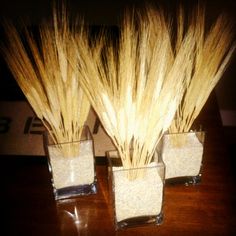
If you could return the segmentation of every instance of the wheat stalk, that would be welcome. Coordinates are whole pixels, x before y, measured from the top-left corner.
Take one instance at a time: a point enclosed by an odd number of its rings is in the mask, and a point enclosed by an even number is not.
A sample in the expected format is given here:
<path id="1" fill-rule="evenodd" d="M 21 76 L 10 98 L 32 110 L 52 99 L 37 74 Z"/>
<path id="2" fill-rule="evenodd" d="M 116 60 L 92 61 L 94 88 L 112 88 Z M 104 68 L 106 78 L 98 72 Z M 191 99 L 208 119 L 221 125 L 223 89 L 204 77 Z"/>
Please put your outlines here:
<path id="1" fill-rule="evenodd" d="M 220 15 L 208 31 L 206 31 L 205 22 L 205 11 L 202 6 L 198 6 L 194 11 L 192 20 L 188 23 L 189 27 L 194 33 L 190 39 L 195 45 L 196 50 L 193 53 L 194 60 L 189 69 L 191 71 L 191 75 L 186 83 L 186 87 L 183 98 L 176 114 L 176 116 L 171 125 L 169 131 L 171 133 L 176 133 L 189 132 L 195 120 L 199 114 L 211 93 L 222 76 L 235 49 L 235 43 L 233 43 L 232 25 L 228 19 L 224 14 Z M 183 20 L 183 10 L 179 18 Z M 181 27 L 180 30 L 182 33 Z"/>
<path id="2" fill-rule="evenodd" d="M 126 13 L 121 28 L 117 46 L 110 42 L 106 35 L 102 35 L 100 40 L 91 46 L 88 39 L 86 45 L 76 44 L 79 61 L 78 69 L 81 75 L 81 85 L 87 94 L 106 131 L 113 141 L 121 157 L 123 166 L 125 169 L 142 167 L 148 165 L 151 161 L 158 142 L 171 123 L 183 93 L 183 88 L 185 81 L 189 75 L 189 63 L 192 63 L 192 53 L 194 46 L 191 41 L 192 33 L 190 30 L 182 40 L 177 53 L 175 53 L 171 40 L 172 28 L 164 16 L 164 12 L 155 10 L 151 7 L 147 7 L 144 12 L 139 12 L 135 14 Z M 87 52 L 83 49 L 87 47 Z"/>
<path id="3" fill-rule="evenodd" d="M 72 37 L 75 37 L 75 32 L 70 27 L 69 17 L 67 15 L 67 11 L 64 6 L 61 11 L 54 7 L 52 24 L 45 22 L 40 25 L 40 40 L 38 44 L 33 34 L 25 27 L 25 43 L 17 30 L 13 25 L 9 23 L 5 25 L 6 33 L 9 43 L 3 50 L 5 57 L 10 69 L 19 85 L 36 114 L 41 120 L 51 135 L 55 144 L 68 143 L 80 140 L 82 130 L 90 108 L 90 103 L 79 85 L 79 75 L 78 71 L 74 69 L 77 63 L 77 57 L 71 45 Z M 62 150 L 65 156 L 75 156 L 75 150 L 71 149 L 69 145 Z"/>

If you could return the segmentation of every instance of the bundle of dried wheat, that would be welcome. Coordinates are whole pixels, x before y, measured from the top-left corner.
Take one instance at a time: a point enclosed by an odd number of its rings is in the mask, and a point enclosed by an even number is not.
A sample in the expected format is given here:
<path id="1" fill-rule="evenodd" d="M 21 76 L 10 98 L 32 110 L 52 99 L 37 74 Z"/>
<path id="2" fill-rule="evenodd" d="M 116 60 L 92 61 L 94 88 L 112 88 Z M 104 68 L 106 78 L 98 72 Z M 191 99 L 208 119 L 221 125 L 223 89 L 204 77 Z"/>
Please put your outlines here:
<path id="1" fill-rule="evenodd" d="M 19 85 L 36 114 L 41 120 L 50 133 L 54 140 L 55 144 L 76 141 L 80 140 L 80 136 L 90 108 L 90 103 L 79 85 L 78 79 L 79 75 L 78 71 L 74 69 L 77 63 L 77 57 L 71 45 L 72 39 L 75 34 L 74 29 L 71 29 L 69 20 L 66 9 L 59 10 L 54 7 L 52 25 L 47 22 L 40 25 L 40 38 L 39 43 L 31 33 L 25 26 L 24 37 L 23 39 L 20 34 L 14 26 L 10 24 L 5 24 L 6 33 L 9 43 L 3 50 L 5 57 L 10 69 Z M 62 150 L 65 156 L 74 156 L 73 150 L 68 147 L 67 150 Z"/>
<path id="2" fill-rule="evenodd" d="M 226 16 L 226 15 L 221 14 L 207 32 L 205 22 L 205 11 L 203 7 L 197 6 L 192 15 L 192 20 L 188 23 L 184 21 L 184 14 L 182 9 L 181 11 L 179 21 L 179 35 L 181 40 L 184 24 L 188 24 L 188 26 L 194 33 L 190 39 L 196 48 L 193 53 L 193 62 L 189 68 L 191 76 L 186 81 L 186 88 L 175 118 L 172 123 L 169 132 L 174 133 L 189 132 L 193 123 L 199 114 L 207 100 L 210 94 L 222 76 L 235 49 L 235 44 L 233 41 L 232 24 Z"/>
<path id="3" fill-rule="evenodd" d="M 168 21 L 161 10 L 157 11 L 150 7 L 146 7 L 144 12 L 126 13 L 124 19 L 120 32 L 119 38 L 116 43 L 110 41 L 106 35 L 102 35 L 97 42 L 91 45 L 86 35 L 87 41 L 83 39 L 84 45 L 77 43 L 77 52 L 79 59 L 79 64 L 78 69 L 81 76 L 81 85 L 86 92 L 106 131 L 113 141 L 119 152 L 122 162 L 124 168 L 130 168 L 143 167 L 150 163 L 157 144 L 165 131 L 169 128 L 183 94 L 183 87 L 191 73 L 189 68 L 192 63 L 192 57 L 194 46 L 191 40 L 193 36 L 191 30 L 180 40 L 178 52 L 176 52 L 172 46 L 172 29 Z M 87 47 L 87 52 L 83 49 Z"/>

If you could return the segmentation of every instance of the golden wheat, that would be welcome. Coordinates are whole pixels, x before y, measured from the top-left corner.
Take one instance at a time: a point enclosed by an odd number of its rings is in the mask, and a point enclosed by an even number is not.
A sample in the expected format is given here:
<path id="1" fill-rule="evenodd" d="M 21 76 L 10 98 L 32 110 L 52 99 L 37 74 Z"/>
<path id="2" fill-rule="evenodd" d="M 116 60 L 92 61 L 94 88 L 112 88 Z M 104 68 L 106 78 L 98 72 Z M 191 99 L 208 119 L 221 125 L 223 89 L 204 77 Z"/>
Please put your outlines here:
<path id="1" fill-rule="evenodd" d="M 74 69 L 77 63 L 77 57 L 71 45 L 72 39 L 76 34 L 73 28 L 71 29 L 68 15 L 64 6 L 61 12 L 54 7 L 52 23 L 46 22 L 42 23 L 39 28 L 40 34 L 40 39 L 38 43 L 33 34 L 25 27 L 24 36 L 24 40 L 20 35 L 16 28 L 8 22 L 5 26 L 7 39 L 9 43 L 3 49 L 5 57 L 10 69 L 19 85 L 36 114 L 40 118 L 47 129 L 50 133 L 53 139 L 55 144 L 66 143 L 80 140 L 81 133 L 90 108 L 90 103 L 79 85 L 79 75 L 78 71 Z M 74 155 L 73 150 L 62 150 L 65 156 L 69 156 Z"/>
<path id="2" fill-rule="evenodd" d="M 151 7 L 147 7 L 144 12 L 140 12 L 132 14 L 126 12 L 117 45 L 110 41 L 106 35 L 102 35 L 99 40 L 91 45 L 88 39 L 88 35 L 84 35 L 85 39 L 86 45 L 82 45 L 78 42 L 76 46 L 79 62 L 78 68 L 81 78 L 81 85 L 87 94 L 106 131 L 113 141 L 119 152 L 124 169 L 142 167 L 150 163 L 158 142 L 171 123 L 183 94 L 183 88 L 189 76 L 189 68 L 192 61 L 192 57 L 194 46 L 191 40 L 193 32 L 189 31 L 181 40 L 177 53 L 172 46 L 172 28 L 168 21 L 161 10 L 158 11 Z M 87 52 L 83 49 L 87 47 Z"/>
<path id="3" fill-rule="evenodd" d="M 205 22 L 205 9 L 201 6 L 198 5 L 195 9 L 192 15 L 192 20 L 188 23 L 188 26 L 194 33 L 190 39 L 195 46 L 196 49 L 193 53 L 193 63 L 189 64 L 190 76 L 186 81 L 186 86 L 183 98 L 177 111 L 176 116 L 171 125 L 169 131 L 171 133 L 176 133 L 189 132 L 195 120 L 199 114 L 211 93 L 222 76 L 235 49 L 235 43 L 233 43 L 232 24 L 224 14 L 220 15 L 207 32 Z M 183 10 L 179 18 L 183 20 Z M 179 27 L 179 32 L 183 31 L 181 27 Z M 184 22 L 180 23 L 183 27 Z"/>

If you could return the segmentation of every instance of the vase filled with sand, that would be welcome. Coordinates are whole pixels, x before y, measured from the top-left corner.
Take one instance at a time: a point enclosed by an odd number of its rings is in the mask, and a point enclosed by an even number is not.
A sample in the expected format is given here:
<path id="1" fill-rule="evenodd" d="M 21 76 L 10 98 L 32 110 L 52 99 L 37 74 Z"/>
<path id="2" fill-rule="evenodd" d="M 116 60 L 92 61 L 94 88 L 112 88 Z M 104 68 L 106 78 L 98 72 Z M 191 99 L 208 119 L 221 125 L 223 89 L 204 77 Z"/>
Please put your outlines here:
<path id="1" fill-rule="evenodd" d="M 45 148 L 48 158 L 48 165 L 51 175 L 51 181 L 53 188 L 54 195 L 56 200 L 74 197 L 78 196 L 83 195 L 95 194 L 97 192 L 96 185 L 97 180 L 96 179 L 95 165 L 94 152 L 93 141 L 92 136 L 87 125 L 82 130 L 82 132 L 78 141 L 69 142 L 65 143 L 54 143 L 50 135 L 49 136 L 47 131 L 44 136 L 44 142 Z"/>
<path id="2" fill-rule="evenodd" d="M 76 68 L 78 63 L 78 58 L 72 42 L 76 39 L 83 45 L 83 34 L 77 33 L 83 28 L 82 25 L 76 27 L 76 21 L 71 21 L 67 12 L 66 8 L 62 3 L 62 6 L 54 6 L 52 17 L 39 25 L 39 35 L 35 34 L 29 28 L 25 26 L 22 34 L 10 23 L 5 25 L 5 30 L 9 41 L 4 50 L 6 56 L 6 60 L 15 78 L 36 115 L 42 122 L 47 131 L 44 137 L 45 151 L 48 157 L 49 166 L 49 170 L 52 175 L 53 188 L 56 200 L 81 195 L 96 193 L 96 177 L 94 159 L 93 141 L 88 128 L 84 126 L 90 109 L 90 104 L 88 99 L 79 84 L 80 74 Z"/>
<path id="3" fill-rule="evenodd" d="M 105 130 L 113 142 L 115 149 L 107 152 L 110 189 L 110 198 L 113 204 L 114 225 L 117 230 L 129 227 L 134 227 L 144 225 L 160 225 L 163 219 L 164 185 L 165 168 L 156 149 L 158 143 L 171 124 L 184 92 L 184 82 L 188 64 L 184 62 L 191 57 L 194 45 L 185 40 L 181 41 L 178 53 L 174 52 L 172 41 L 172 29 L 165 18 L 163 11 L 149 6 L 142 10 L 132 11 L 125 11 L 119 30 L 119 36 L 114 38 L 103 33 L 91 44 L 88 37 L 86 45 L 87 53 L 82 53 L 84 49 L 80 44 L 76 44 L 76 50 L 80 61 L 78 67 L 81 74 L 81 86 L 87 95 Z"/>
<path id="4" fill-rule="evenodd" d="M 205 132 L 200 129 L 193 129 L 202 125 L 197 120 L 198 116 L 216 85 L 221 78 L 235 49 L 235 45 L 232 34 L 232 25 L 225 15 L 221 15 L 209 26 L 208 31 L 205 25 L 205 12 L 204 7 L 198 6 L 190 12 L 192 19 L 191 21 L 184 20 L 188 16 L 184 16 L 184 12 L 180 9 L 179 25 L 177 29 L 180 39 L 185 25 L 192 33 L 189 42 L 195 45 L 195 49 L 192 53 L 189 61 L 187 62 L 188 66 L 184 88 L 184 93 L 174 118 L 168 130 L 164 135 L 158 147 L 166 167 L 166 183 L 191 185 L 200 183 L 202 173 L 201 173 L 204 155 Z M 176 51 L 180 50 L 177 46 Z"/>
<path id="5" fill-rule="evenodd" d="M 152 161 L 147 165 L 143 167 L 126 169 L 122 166 L 120 157 L 117 151 L 109 151 L 107 155 L 109 163 L 108 173 L 109 177 L 109 191 L 112 201 L 115 225 L 117 229 L 142 225 L 158 225 L 162 223 L 163 219 L 163 212 L 165 168 L 163 163 L 158 161 L 157 153 L 155 153 Z"/>
<path id="6" fill-rule="evenodd" d="M 201 179 L 201 174 L 204 150 L 204 146 L 205 132 L 199 132 L 195 132 L 170 134 L 165 134 L 162 139 L 162 146 L 161 151 L 162 155 L 162 159 L 166 166 L 166 173 L 165 177 L 166 179 L 166 183 L 185 183 L 186 185 L 193 184 L 198 184 Z"/>

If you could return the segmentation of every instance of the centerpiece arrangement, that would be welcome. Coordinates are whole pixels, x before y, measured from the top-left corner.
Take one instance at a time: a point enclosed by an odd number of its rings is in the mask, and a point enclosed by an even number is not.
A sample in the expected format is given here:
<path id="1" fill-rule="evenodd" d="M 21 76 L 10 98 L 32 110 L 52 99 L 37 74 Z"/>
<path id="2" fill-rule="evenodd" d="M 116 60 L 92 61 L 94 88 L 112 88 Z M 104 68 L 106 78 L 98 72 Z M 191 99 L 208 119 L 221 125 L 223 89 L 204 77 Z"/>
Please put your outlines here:
<path id="1" fill-rule="evenodd" d="M 93 141 L 88 128 L 85 124 L 91 103 L 105 130 L 115 146 L 115 150 L 107 150 L 110 195 L 114 210 L 115 225 L 117 229 L 145 224 L 161 225 L 163 218 L 164 181 L 183 181 L 188 184 L 199 182 L 204 142 L 204 132 L 192 130 L 194 122 L 216 84 L 221 77 L 235 48 L 231 31 L 231 26 L 223 15 L 217 18 L 216 22 L 207 29 L 205 22 L 205 10 L 199 6 L 195 8 L 190 17 L 186 17 L 183 8 L 179 8 L 175 27 L 173 19 L 160 8 L 146 6 L 141 10 L 125 11 L 117 36 L 114 38 L 104 29 L 93 38 L 84 22 L 80 25 L 70 21 L 64 5 L 62 9 L 54 8 L 52 21 L 41 23 L 37 38 L 26 26 L 22 35 L 11 23 L 5 25 L 8 42 L 3 51 L 10 69 L 28 101 L 46 129 L 44 140 L 56 200 L 60 199 L 96 193 L 96 175 L 94 161 Z M 77 222 L 77 209 L 73 215 Z"/>
<path id="2" fill-rule="evenodd" d="M 26 26 L 22 35 L 12 24 L 6 24 L 5 26 L 8 43 L 4 48 L 4 52 L 6 60 L 15 78 L 37 116 L 42 122 L 46 128 L 45 140 L 45 149 L 49 159 L 49 170 L 51 171 L 55 197 L 57 199 L 67 198 L 73 196 L 94 193 L 96 192 L 96 178 L 94 164 L 94 155 L 92 138 L 88 128 L 84 126 L 90 107 L 90 103 L 79 85 L 80 74 L 75 68 L 78 60 L 71 42 L 73 37 L 79 37 L 79 33 L 75 31 L 76 25 L 75 23 L 70 22 L 65 7 L 60 10 L 54 7 L 52 21 L 42 23 L 39 28 L 38 38 Z"/>
<path id="3" fill-rule="evenodd" d="M 201 174 L 201 169 L 203 153 L 205 132 L 201 130 L 193 130 L 193 124 L 214 88 L 222 76 L 226 68 L 235 48 L 233 44 L 232 24 L 230 23 L 225 15 L 220 15 L 212 25 L 207 29 L 205 22 L 205 11 L 203 7 L 198 6 L 191 13 L 191 20 L 187 22 L 183 9 L 180 8 L 178 20 L 177 35 L 177 42 L 181 41 L 184 34 L 184 27 L 188 27 L 193 33 L 190 40 L 195 46 L 192 52 L 192 60 L 188 63 L 190 74 L 186 81 L 184 94 L 174 119 L 167 133 L 163 136 L 162 143 L 162 158 L 166 166 L 166 183 L 177 183 L 194 184 L 199 183 Z M 179 50 L 178 43 L 177 44 L 176 52 Z"/>
<path id="4" fill-rule="evenodd" d="M 106 34 L 101 34 L 96 42 L 87 41 L 86 45 L 76 44 L 79 59 L 78 70 L 81 74 L 81 84 L 106 131 L 114 143 L 116 150 L 112 150 L 107 153 L 109 164 L 109 176 L 111 193 L 113 197 L 116 227 L 121 228 L 146 223 L 160 224 L 162 220 L 162 212 L 164 181 L 164 166 L 160 159 L 156 148 L 162 136 L 169 127 L 173 119 L 184 91 L 184 85 L 190 74 L 188 61 L 191 61 L 194 45 L 191 40 L 193 32 L 189 31 L 180 43 L 178 52 L 174 52 L 172 37 L 173 29 L 161 10 L 156 10 L 146 6 L 145 10 L 132 13 L 127 11 L 120 29 L 118 39 L 114 41 Z"/>

